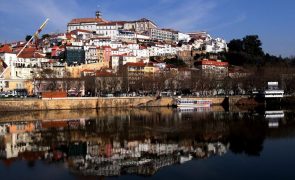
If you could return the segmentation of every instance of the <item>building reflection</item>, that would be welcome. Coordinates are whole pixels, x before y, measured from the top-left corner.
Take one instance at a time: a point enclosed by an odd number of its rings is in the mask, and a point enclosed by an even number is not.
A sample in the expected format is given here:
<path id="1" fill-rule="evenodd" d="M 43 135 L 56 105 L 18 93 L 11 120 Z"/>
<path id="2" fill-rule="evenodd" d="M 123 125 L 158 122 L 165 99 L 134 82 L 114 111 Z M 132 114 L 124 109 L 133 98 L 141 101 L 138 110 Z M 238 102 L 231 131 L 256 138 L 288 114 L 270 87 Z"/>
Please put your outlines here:
<path id="1" fill-rule="evenodd" d="M 43 119 L 30 121 L 9 121 L 0 123 L 0 156 L 3 161 L 11 161 L 19 159 L 31 161 L 41 160 L 49 163 L 56 162 L 64 162 L 72 173 L 80 175 L 91 176 L 118 176 L 124 174 L 151 175 L 155 174 L 161 168 L 167 166 L 185 163 L 194 159 L 205 159 L 214 156 L 221 156 L 225 154 L 230 150 L 234 153 L 244 153 L 250 155 L 259 155 L 263 148 L 263 142 L 265 138 L 269 133 L 264 120 L 257 121 L 257 117 L 252 116 L 248 113 L 203 112 L 203 114 L 198 111 L 182 113 L 180 117 L 178 111 L 163 109 L 165 110 L 153 111 L 144 109 L 139 111 L 131 111 L 110 115 L 109 113 L 99 112 L 95 118 L 56 119 L 52 120 Z"/>

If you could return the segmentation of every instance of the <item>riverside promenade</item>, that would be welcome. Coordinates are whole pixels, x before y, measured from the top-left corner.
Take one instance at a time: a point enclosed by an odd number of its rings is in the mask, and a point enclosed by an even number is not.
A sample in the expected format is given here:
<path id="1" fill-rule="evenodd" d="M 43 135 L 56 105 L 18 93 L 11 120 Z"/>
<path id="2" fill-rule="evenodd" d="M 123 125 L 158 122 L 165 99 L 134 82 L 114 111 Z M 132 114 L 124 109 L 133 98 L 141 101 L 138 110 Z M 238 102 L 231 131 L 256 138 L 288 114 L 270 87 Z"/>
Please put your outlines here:
<path id="1" fill-rule="evenodd" d="M 173 97 L 164 97 L 160 98 L 152 97 L 80 97 L 76 98 L 69 97 L 65 98 L 57 98 L 29 99 L 0 99 L 0 112 L 19 111 L 27 111 L 50 110 L 68 110 L 89 109 L 110 108 L 114 108 L 143 107 L 165 107 L 172 106 L 174 99 Z M 192 98 L 195 99 L 201 99 L 212 100 L 213 105 L 221 105 L 224 101 L 226 97 L 217 97 L 215 98 Z"/>

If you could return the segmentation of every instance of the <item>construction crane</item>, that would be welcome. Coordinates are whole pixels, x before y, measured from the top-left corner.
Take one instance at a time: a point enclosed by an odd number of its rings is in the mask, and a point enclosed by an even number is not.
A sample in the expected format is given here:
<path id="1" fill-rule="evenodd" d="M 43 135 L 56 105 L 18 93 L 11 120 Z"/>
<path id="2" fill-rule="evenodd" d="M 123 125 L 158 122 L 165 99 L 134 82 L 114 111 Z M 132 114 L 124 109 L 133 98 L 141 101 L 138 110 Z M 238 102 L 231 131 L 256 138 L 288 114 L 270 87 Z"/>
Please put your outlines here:
<path id="1" fill-rule="evenodd" d="M 49 20 L 49 18 L 47 18 L 40 27 L 34 34 L 30 39 L 25 45 L 19 52 L 17 55 L 17 58 L 19 56 L 28 45 L 32 40 L 38 36 L 38 35 L 42 30 L 45 26 Z"/>

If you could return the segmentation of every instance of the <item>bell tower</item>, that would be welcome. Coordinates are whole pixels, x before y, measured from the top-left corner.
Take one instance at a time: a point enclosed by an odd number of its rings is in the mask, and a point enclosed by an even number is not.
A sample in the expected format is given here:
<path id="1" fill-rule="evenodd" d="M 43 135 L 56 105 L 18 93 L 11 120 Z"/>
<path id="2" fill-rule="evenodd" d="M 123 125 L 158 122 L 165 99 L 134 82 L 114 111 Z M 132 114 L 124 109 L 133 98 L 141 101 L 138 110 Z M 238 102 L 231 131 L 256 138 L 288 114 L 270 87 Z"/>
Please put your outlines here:
<path id="1" fill-rule="evenodd" d="M 101 18 L 101 14 L 102 15 L 100 11 L 96 11 L 95 16 L 96 14 L 96 18 Z"/>

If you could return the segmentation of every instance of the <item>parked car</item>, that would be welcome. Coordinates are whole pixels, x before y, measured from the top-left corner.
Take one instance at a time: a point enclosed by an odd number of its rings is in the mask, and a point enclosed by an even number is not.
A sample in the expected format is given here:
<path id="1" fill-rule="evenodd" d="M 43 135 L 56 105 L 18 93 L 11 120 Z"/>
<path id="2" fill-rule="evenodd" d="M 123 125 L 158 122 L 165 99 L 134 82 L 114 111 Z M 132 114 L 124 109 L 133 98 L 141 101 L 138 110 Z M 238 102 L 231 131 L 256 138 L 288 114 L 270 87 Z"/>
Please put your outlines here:
<path id="1" fill-rule="evenodd" d="M 13 94 L 14 96 L 12 97 L 27 97 L 28 96 L 28 92 L 27 89 L 15 89 Z"/>
<path id="2" fill-rule="evenodd" d="M 0 97 L 4 98 L 15 97 L 15 92 L 13 91 L 4 91 L 6 92 L 1 92 Z"/>

